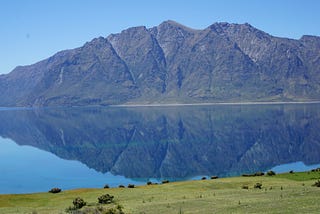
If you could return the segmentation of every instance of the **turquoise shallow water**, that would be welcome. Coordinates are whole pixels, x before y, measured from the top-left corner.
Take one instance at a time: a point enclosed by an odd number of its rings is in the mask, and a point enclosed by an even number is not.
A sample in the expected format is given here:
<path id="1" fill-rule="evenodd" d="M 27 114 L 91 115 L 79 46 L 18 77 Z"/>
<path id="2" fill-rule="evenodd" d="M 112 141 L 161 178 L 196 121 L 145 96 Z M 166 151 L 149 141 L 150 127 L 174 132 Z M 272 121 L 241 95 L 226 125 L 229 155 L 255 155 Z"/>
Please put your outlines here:
<path id="1" fill-rule="evenodd" d="M 206 106 L 148 107 L 121 108 L 113 107 L 71 108 L 27 109 L 3 109 L 0 113 L 0 193 L 21 193 L 47 191 L 53 187 L 68 189 L 86 187 L 103 187 L 106 183 L 110 186 L 126 185 L 130 183 L 141 185 L 148 181 L 159 182 L 164 179 L 177 180 L 199 179 L 203 176 L 216 175 L 220 177 L 233 176 L 259 171 L 266 171 L 272 169 L 277 172 L 309 170 L 320 166 L 320 104 L 279 104 L 277 105 L 240 105 Z"/>
<path id="2" fill-rule="evenodd" d="M 110 186 L 117 186 L 120 184 L 126 185 L 130 183 L 135 184 L 142 184 L 142 182 L 132 180 L 119 175 L 113 175 L 110 173 L 102 173 L 91 169 L 81 162 L 74 160 L 64 160 L 51 153 L 29 146 L 20 146 L 8 139 L 0 139 L 0 145 L 1 149 L 0 154 L 1 159 L 0 166 L 0 172 L 1 176 L 0 181 L 0 193 L 18 193 L 41 192 L 50 190 L 53 187 L 59 187 L 63 189 L 70 189 L 84 187 L 103 187 L 106 183 Z"/>

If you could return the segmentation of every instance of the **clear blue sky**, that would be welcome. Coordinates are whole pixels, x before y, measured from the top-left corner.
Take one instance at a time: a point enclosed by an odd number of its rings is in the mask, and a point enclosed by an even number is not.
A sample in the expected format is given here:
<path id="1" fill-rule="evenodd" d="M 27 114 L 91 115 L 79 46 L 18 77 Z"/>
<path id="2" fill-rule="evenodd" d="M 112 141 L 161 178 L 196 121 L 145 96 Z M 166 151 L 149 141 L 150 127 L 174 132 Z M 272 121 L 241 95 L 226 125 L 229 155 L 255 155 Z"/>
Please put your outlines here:
<path id="1" fill-rule="evenodd" d="M 98 36 L 106 36 L 112 33 L 116 33 L 129 27 L 143 25 L 149 27 L 155 26 L 166 20 L 173 20 L 193 28 L 202 29 L 215 22 L 248 23 L 264 31 L 276 36 L 299 39 L 304 34 L 320 36 L 320 0 L 0 0 L 0 73 L 8 73 L 15 67 L 19 65 L 28 65 L 49 57 L 59 51 L 78 47 Z"/>

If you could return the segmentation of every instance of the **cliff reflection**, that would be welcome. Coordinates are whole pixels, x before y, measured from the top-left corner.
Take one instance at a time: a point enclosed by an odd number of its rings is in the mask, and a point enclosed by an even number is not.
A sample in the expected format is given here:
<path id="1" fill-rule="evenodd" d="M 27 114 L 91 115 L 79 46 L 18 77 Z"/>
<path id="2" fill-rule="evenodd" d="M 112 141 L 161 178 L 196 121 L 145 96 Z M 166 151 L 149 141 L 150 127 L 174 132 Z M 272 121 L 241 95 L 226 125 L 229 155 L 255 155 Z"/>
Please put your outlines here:
<path id="1" fill-rule="evenodd" d="M 267 169 L 280 164 L 301 161 L 307 164 L 320 164 L 320 105 L 316 104 L 308 105 L 266 105 L 175 107 L 147 107 L 125 108 L 106 107 L 86 108 L 67 108 L 0 111 L 0 135 L 13 140 L 20 145 L 30 145 L 51 152 L 64 159 L 81 161 L 89 167 L 101 172 L 110 172 L 132 178 L 156 178 L 167 177 L 179 179 L 200 175 L 210 175 L 227 176 Z"/>

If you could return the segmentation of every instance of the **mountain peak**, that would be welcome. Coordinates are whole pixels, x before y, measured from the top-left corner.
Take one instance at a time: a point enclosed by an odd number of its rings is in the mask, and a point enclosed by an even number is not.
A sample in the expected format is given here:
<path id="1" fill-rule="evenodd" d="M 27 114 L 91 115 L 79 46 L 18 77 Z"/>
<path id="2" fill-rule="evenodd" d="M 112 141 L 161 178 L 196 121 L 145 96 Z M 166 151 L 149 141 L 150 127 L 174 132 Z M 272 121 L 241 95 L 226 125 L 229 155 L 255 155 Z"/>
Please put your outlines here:
<path id="1" fill-rule="evenodd" d="M 218 22 L 214 23 L 207 28 L 209 28 L 213 30 L 222 31 L 227 30 L 231 28 L 235 29 L 246 29 L 252 31 L 259 30 L 257 31 L 261 31 L 248 23 L 240 24 L 235 23 L 221 22 Z"/>
<path id="2" fill-rule="evenodd" d="M 171 20 L 168 20 L 163 22 L 157 27 L 160 28 L 166 28 L 171 27 L 183 29 L 189 31 L 197 31 L 197 30 L 186 26 L 179 23 L 175 21 Z"/>
<path id="3" fill-rule="evenodd" d="M 155 27 L 147 29 L 145 26 L 131 27 L 117 34 L 111 34 L 107 38 L 99 37 L 87 43 L 82 47 L 57 53 L 48 59 L 30 66 L 19 67 L 12 72 L 0 77 L 0 106 L 35 106 L 102 105 L 132 103 L 167 103 L 228 102 L 261 101 L 316 100 L 320 99 L 320 77 L 319 70 L 320 66 L 319 37 L 305 36 L 298 40 L 274 37 L 248 24 L 236 24 L 224 22 L 215 23 L 203 30 L 194 30 L 169 19 Z"/>
<path id="4" fill-rule="evenodd" d="M 163 24 L 176 25 L 176 26 L 179 25 L 183 25 L 173 20 L 167 20 L 163 22 L 159 25 Z"/>
<path id="5" fill-rule="evenodd" d="M 308 35 L 304 35 L 298 40 L 311 41 L 317 41 L 315 40 L 320 41 L 320 37 L 318 36 Z"/>
<path id="6" fill-rule="evenodd" d="M 168 20 L 163 22 L 159 25 L 169 25 L 177 27 L 180 27 L 187 28 L 187 27 L 175 21 L 171 20 Z"/>

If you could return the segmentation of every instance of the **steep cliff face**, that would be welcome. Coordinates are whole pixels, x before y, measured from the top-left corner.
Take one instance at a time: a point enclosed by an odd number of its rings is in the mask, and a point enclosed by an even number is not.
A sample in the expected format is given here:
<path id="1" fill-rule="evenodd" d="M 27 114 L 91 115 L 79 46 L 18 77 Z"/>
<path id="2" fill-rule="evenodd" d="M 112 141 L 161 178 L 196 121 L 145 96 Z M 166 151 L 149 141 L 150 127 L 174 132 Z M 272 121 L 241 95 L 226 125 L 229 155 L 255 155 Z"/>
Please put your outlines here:
<path id="1" fill-rule="evenodd" d="M 315 36 L 304 36 L 298 40 L 274 37 L 247 24 L 216 23 L 202 30 L 194 30 L 173 21 L 166 21 L 155 27 L 148 29 L 144 27 L 133 27 L 116 34 L 112 34 L 105 38 L 97 38 L 77 49 L 62 51 L 47 59 L 29 66 L 18 67 L 8 74 L 0 76 L 0 106 L 61 106 L 102 105 L 132 103 L 167 103 L 178 102 L 183 103 L 198 102 L 259 101 L 314 100 L 320 98 L 320 38 Z"/>
<path id="2" fill-rule="evenodd" d="M 138 95 L 137 87 L 135 86 L 134 81 L 126 64 L 116 53 L 110 43 L 105 38 L 99 38 L 93 40 L 82 47 L 72 50 L 60 52 L 48 59 L 33 65 L 24 67 L 17 67 L 14 71 L 7 75 L 3 75 L 1 79 L 1 103 L 5 106 L 36 106 L 59 105 L 75 105 L 98 104 L 121 103 Z"/>
<path id="3" fill-rule="evenodd" d="M 319 76 L 319 62 L 315 62 L 319 57 L 319 37 L 304 36 L 299 40 L 273 37 L 255 28 L 248 24 L 243 25 L 225 24 L 221 26 L 223 32 L 230 38 L 237 43 L 242 51 L 247 55 L 261 68 L 263 80 L 268 82 L 272 89 L 269 93 L 282 97 L 290 99 L 308 97 L 317 98 L 319 93 L 319 84 L 317 84 Z M 314 50 L 318 48 L 318 52 Z"/>

